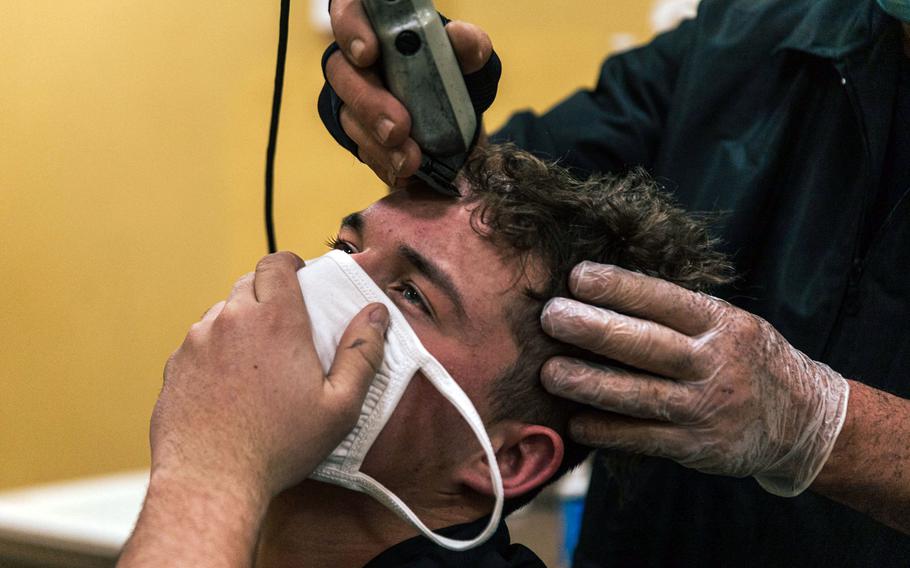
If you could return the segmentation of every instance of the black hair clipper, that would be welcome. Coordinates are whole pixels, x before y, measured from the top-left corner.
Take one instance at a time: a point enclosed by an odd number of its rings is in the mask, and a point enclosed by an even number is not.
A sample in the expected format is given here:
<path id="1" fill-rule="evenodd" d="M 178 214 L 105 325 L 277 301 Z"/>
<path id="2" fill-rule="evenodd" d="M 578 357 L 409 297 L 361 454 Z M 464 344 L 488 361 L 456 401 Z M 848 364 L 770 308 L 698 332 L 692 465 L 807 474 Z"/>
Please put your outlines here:
<path id="1" fill-rule="evenodd" d="M 440 17 L 430 0 L 363 0 L 363 5 L 381 46 L 383 72 L 388 89 L 404 104 L 412 118 L 412 136 L 422 150 L 421 166 L 415 175 L 435 190 L 444 194 L 458 196 L 459 192 L 453 182 L 468 156 L 478 131 L 478 120 L 458 63 Z"/>

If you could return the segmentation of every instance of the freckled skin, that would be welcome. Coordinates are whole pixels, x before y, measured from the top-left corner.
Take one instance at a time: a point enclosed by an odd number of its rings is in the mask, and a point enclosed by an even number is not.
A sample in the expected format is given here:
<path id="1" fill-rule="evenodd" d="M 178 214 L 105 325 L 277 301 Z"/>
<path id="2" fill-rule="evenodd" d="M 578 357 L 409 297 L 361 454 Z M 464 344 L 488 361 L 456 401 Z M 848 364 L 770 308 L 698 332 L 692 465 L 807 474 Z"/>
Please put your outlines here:
<path id="1" fill-rule="evenodd" d="M 465 391 L 484 420 L 489 416 L 488 387 L 490 381 L 515 361 L 518 351 L 503 312 L 504 307 L 518 293 L 513 285 L 519 269 L 516 261 L 502 256 L 499 249 L 472 229 L 469 222 L 471 206 L 428 194 L 401 191 L 390 195 L 363 212 L 364 226 L 361 236 L 343 228 L 338 237 L 352 244 L 357 251 L 352 256 L 370 276 L 398 305 L 426 348 L 438 359 Z M 411 382 L 395 412 L 373 446 L 364 463 L 364 471 L 380 480 L 405 499 L 416 488 L 438 485 L 442 473 L 461 463 L 481 448 L 459 414 L 422 375 L 418 374 Z M 448 273 L 462 296 L 467 321 L 465 325 L 459 324 L 453 304 L 398 256 L 397 249 L 402 244 L 411 246 Z M 435 323 L 403 300 L 395 288 L 404 280 L 412 282 L 433 306 L 439 321 Z"/>

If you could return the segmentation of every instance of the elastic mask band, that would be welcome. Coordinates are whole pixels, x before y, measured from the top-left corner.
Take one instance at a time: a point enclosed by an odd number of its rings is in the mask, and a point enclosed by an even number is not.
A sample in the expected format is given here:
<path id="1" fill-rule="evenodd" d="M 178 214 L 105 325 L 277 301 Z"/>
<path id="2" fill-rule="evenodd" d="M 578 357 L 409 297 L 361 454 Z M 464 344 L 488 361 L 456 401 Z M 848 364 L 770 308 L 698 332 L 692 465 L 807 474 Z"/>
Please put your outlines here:
<path id="1" fill-rule="evenodd" d="M 383 303 L 389 310 L 391 324 L 388 331 L 397 337 L 386 341 L 396 341 L 418 365 L 435 389 L 453 405 L 470 427 L 481 446 L 487 459 L 495 500 L 494 510 L 486 527 L 477 537 L 467 540 L 453 539 L 436 534 L 396 495 L 374 478 L 359 471 L 355 474 L 336 471 L 315 471 L 310 478 L 330 482 L 340 482 L 346 487 L 365 493 L 387 506 L 401 518 L 410 523 L 429 539 L 440 546 L 455 551 L 464 551 L 482 544 L 496 532 L 501 518 L 504 502 L 504 492 L 501 474 L 492 445 L 481 418 L 469 398 L 439 362 L 425 349 L 399 309 L 365 273 L 350 256 L 341 251 L 332 251 L 323 257 L 334 262 L 354 284 L 367 301 Z M 353 452 L 359 455 L 360 447 Z"/>

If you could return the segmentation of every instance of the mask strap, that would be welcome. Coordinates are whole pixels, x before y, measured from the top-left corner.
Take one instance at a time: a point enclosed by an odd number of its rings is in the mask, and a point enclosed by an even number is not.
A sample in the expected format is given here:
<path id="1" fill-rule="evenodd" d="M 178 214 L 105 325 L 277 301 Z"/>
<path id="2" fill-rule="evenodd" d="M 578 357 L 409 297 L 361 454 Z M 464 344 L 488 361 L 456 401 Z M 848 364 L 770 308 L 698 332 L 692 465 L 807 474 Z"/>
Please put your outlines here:
<path id="1" fill-rule="evenodd" d="M 375 499 L 385 504 L 401 518 L 409 522 L 425 536 L 442 547 L 456 551 L 468 550 L 488 540 L 497 531 L 504 504 L 504 491 L 501 475 L 492 445 L 482 420 L 470 400 L 461 388 L 448 374 L 434 358 L 424 364 L 422 368 L 426 377 L 440 393 L 455 407 L 471 428 L 482 447 L 487 459 L 495 498 L 494 510 L 486 527 L 477 537 L 469 540 L 460 540 L 441 536 L 430 530 L 401 499 L 375 479 L 363 473 L 357 475 L 363 482 L 362 490 Z"/>

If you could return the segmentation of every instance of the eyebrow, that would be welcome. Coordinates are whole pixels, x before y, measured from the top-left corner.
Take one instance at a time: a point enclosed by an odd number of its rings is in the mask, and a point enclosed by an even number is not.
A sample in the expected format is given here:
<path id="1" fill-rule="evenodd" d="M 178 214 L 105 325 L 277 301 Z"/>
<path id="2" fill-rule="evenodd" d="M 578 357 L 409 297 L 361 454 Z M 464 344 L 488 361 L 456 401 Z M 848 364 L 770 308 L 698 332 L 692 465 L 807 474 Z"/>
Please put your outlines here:
<path id="1" fill-rule="evenodd" d="M 347 215 L 341 221 L 341 226 L 357 231 L 358 233 L 362 232 L 363 224 L 363 217 L 360 212 L 355 212 Z"/>
<path id="2" fill-rule="evenodd" d="M 448 273 L 447 273 L 436 264 L 409 246 L 405 245 L 400 245 L 398 249 L 399 255 L 403 258 L 425 277 L 443 291 L 449 298 L 458 312 L 460 319 L 466 315 L 461 294 Z"/>
<path id="3" fill-rule="evenodd" d="M 442 291 L 451 301 L 459 315 L 459 319 L 463 319 L 466 315 L 462 295 L 454 283 L 450 275 L 434 262 L 421 254 L 410 246 L 402 244 L 398 248 L 397 253 L 416 270 Z M 359 234 L 363 234 L 364 218 L 358 211 L 344 217 L 341 222 L 341 226 L 353 230 Z"/>

